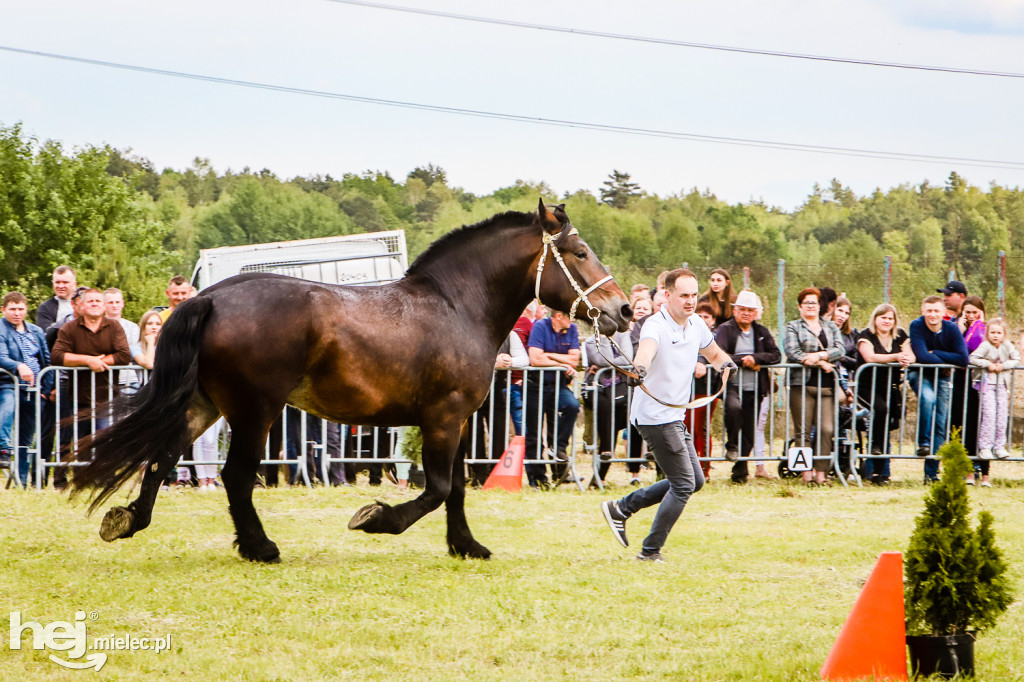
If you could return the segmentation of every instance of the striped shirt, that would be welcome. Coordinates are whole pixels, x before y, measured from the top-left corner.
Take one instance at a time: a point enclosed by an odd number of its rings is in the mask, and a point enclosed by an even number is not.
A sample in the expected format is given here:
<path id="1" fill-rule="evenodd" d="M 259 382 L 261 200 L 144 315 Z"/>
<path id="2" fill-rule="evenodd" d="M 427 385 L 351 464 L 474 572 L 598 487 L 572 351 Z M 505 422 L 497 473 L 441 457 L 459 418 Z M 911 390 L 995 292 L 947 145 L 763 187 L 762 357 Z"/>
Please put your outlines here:
<path id="1" fill-rule="evenodd" d="M 23 355 L 23 360 L 37 379 L 41 370 L 40 357 L 40 349 L 33 334 L 27 329 L 22 332 L 15 330 L 15 337 Z"/>

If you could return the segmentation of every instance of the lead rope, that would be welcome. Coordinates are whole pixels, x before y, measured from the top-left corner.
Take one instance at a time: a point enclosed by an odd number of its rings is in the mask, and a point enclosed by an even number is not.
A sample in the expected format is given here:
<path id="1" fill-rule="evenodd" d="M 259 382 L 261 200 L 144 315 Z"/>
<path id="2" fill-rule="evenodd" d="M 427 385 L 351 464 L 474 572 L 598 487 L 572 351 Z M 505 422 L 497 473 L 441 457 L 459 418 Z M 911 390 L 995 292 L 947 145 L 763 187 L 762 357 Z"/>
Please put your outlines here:
<path id="1" fill-rule="evenodd" d="M 637 386 L 658 403 L 668 407 L 680 409 L 698 409 L 709 404 L 718 398 L 724 391 L 731 372 L 731 368 L 726 368 L 722 373 L 722 387 L 713 395 L 696 399 L 682 405 L 669 403 L 652 394 L 642 382 Z M 600 337 L 595 323 L 594 342 L 601 356 L 617 371 L 630 378 L 639 379 L 639 374 L 615 364 L 613 360 L 607 356 L 601 348 Z M 607 337 L 610 343 L 619 354 L 628 362 L 635 371 L 636 367 L 628 358 L 612 337 Z M 592 317 L 594 323 L 598 318 Z"/>

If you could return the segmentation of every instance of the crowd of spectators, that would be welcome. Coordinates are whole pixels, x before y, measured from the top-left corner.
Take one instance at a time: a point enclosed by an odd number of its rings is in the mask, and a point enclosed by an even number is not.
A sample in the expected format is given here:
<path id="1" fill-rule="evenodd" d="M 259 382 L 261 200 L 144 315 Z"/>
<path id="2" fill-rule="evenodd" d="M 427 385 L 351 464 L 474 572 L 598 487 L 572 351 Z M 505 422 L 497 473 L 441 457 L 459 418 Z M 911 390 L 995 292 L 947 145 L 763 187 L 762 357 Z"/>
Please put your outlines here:
<path id="1" fill-rule="evenodd" d="M 740 485 L 750 479 L 749 463 L 755 463 L 755 478 L 775 478 L 765 467 L 765 428 L 773 394 L 785 391 L 792 435 L 782 458 L 794 447 L 806 453 L 800 477 L 809 485 L 827 485 L 831 476 L 853 473 L 835 470 L 836 413 L 844 423 L 844 438 L 860 437 L 861 474 L 866 481 L 885 486 L 891 478 L 892 435 L 908 416 L 904 406 L 905 384 L 918 398 L 914 453 L 924 461 L 924 482 L 936 481 L 938 472 L 937 450 L 947 441 L 951 427 L 958 429 L 983 485 L 988 487 L 990 460 L 1007 458 L 1010 369 L 1017 366 L 1021 356 L 1001 319 L 990 338 L 985 325 L 985 303 L 958 281 L 951 281 L 922 300 L 920 314 L 905 327 L 895 306 L 885 303 L 874 308 L 863 329 L 856 329 L 852 301 L 829 287 L 807 287 L 796 295 L 798 316 L 786 324 L 779 343 L 759 320 L 764 312 L 760 297 L 751 290 L 734 291 L 728 271 L 714 269 L 695 311 L 715 334 L 716 341 L 740 368 L 719 398 L 689 413 L 686 423 L 707 478 L 714 459 L 731 462 L 730 480 Z M 638 485 L 644 445 L 626 418 L 630 391 L 614 364 L 628 369 L 645 319 L 664 305 L 662 278 L 653 288 L 638 283 L 629 290 L 634 316 L 630 331 L 609 339 L 585 340 L 583 359 L 593 398 L 595 429 L 588 444 L 599 457 L 597 477 L 603 480 L 613 459 L 624 459 L 633 484 Z M 532 341 L 531 360 L 539 359 L 541 352 L 559 351 L 558 358 L 531 363 L 534 367 L 557 366 L 566 371 L 559 384 L 566 397 L 557 396 L 550 384 L 536 409 L 544 405 L 549 430 L 557 426 L 561 435 L 547 434 L 554 462 L 563 462 L 567 429 L 564 422 L 581 409 L 572 396 L 569 349 L 578 348 L 579 332 L 562 314 L 552 313 L 555 328 L 561 330 L 567 343 L 555 350 L 550 341 Z M 716 396 L 722 388 L 720 375 L 704 363 L 698 363 L 694 376 L 694 399 Z M 528 440 L 527 457 L 540 457 L 543 415 L 530 411 L 537 434 Z M 710 426 L 719 402 L 723 403 L 725 442 L 715 447 Z M 537 474 L 543 465 L 528 464 L 531 485 L 547 485 Z M 615 455 L 620 435 L 628 442 L 623 455 Z M 770 367 L 783 364 L 781 386 Z"/>
<path id="2" fill-rule="evenodd" d="M 766 467 L 766 425 L 774 394 L 786 393 L 792 438 L 786 446 L 807 454 L 800 474 L 807 485 L 826 485 L 832 472 L 837 412 L 850 414 L 851 430 L 862 433 L 862 476 L 882 486 L 891 478 L 892 435 L 904 419 L 904 380 L 918 400 L 914 453 L 924 460 L 925 482 L 938 478 L 937 451 L 956 427 L 977 468 L 967 483 L 990 486 L 990 460 L 1008 458 L 1010 372 L 1021 360 L 1004 319 L 987 320 L 984 301 L 953 280 L 921 302 L 920 315 L 903 327 L 900 312 L 888 302 L 874 308 L 859 331 L 850 299 L 828 287 L 806 287 L 794 297 L 799 315 L 785 325 L 778 341 L 760 320 L 764 309 L 759 295 L 748 289 L 735 290 L 729 272 L 715 268 L 695 309 L 739 369 L 723 388 L 721 375 L 703 361 L 694 370 L 693 398 L 719 397 L 689 412 L 686 423 L 707 478 L 714 460 L 725 460 L 735 484 L 748 482 L 753 461 L 755 478 L 776 478 Z M 25 486 L 32 481 L 31 445 L 37 437 L 44 459 L 66 462 L 72 441 L 110 423 L 109 402 L 119 394 L 136 391 L 154 365 L 161 327 L 178 305 L 197 293 L 184 277 L 173 277 L 166 288 L 166 305 L 147 310 L 137 323 L 121 316 L 126 302 L 123 291 L 79 286 L 73 269 L 62 265 L 53 272 L 53 296 L 41 304 L 30 323 L 27 298 L 19 291 L 5 294 L 0 313 L 0 463 L 19 461 L 11 476 Z M 528 485 L 541 489 L 565 481 L 578 418 L 594 419 L 590 445 L 598 463 L 594 476 L 603 481 L 613 460 L 624 459 L 631 485 L 640 485 L 641 468 L 650 466 L 642 439 L 627 417 L 632 390 L 616 367 L 629 370 L 643 323 L 666 303 L 663 275 L 652 288 L 638 283 L 629 290 L 634 317 L 628 332 L 582 341 L 578 326 L 565 314 L 531 302 L 496 355 L 493 391 L 472 421 L 474 436 L 469 468 L 471 482 L 482 485 L 492 465 L 471 460 L 497 460 L 512 434 L 525 436 Z M 318 421 L 310 421 L 304 430 L 310 456 L 309 478 L 320 478 L 319 453 L 340 454 L 343 440 L 368 459 L 389 457 L 393 439 L 387 431 L 329 425 L 325 434 Z M 180 467 L 169 484 L 211 490 L 217 486 L 218 444 L 225 426 L 221 419 L 195 442 L 192 467 Z M 283 446 L 292 461 L 298 457 L 302 415 L 296 411 L 287 419 Z M 355 479 L 355 466 L 329 466 L 326 483 L 337 485 Z M 715 445 L 711 425 L 720 402 L 723 410 L 724 442 Z M 389 468 L 368 462 L 371 484 L 378 484 Z M 67 486 L 67 467 L 54 466 L 54 487 Z M 76 373 L 45 371 L 50 365 L 92 370 Z M 74 430 L 55 426 L 78 414 Z M 135 364 L 140 369 L 109 372 L 109 367 Z"/>

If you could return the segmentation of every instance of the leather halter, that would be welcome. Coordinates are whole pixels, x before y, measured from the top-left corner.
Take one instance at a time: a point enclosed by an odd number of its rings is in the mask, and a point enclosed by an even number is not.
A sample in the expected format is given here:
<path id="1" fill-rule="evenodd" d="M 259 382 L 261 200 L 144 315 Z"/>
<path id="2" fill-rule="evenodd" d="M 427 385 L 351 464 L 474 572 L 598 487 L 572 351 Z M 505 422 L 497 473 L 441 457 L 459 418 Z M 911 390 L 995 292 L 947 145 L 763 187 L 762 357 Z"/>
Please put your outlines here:
<path id="1" fill-rule="evenodd" d="M 605 283 L 613 279 L 612 275 L 608 275 L 584 290 L 570 272 L 554 243 L 557 237 L 545 231 L 542 238 L 543 247 L 537 269 L 535 284 L 535 297 L 540 302 L 540 287 L 542 274 L 545 266 L 545 260 L 549 250 L 554 259 L 560 266 L 574 290 L 578 294 L 572 305 L 569 313 L 570 323 L 574 322 L 576 310 L 581 301 L 587 305 L 587 314 L 596 329 L 596 320 L 603 313 L 590 302 L 588 295 Z M 567 236 L 578 235 L 578 230 L 570 224 Z"/>

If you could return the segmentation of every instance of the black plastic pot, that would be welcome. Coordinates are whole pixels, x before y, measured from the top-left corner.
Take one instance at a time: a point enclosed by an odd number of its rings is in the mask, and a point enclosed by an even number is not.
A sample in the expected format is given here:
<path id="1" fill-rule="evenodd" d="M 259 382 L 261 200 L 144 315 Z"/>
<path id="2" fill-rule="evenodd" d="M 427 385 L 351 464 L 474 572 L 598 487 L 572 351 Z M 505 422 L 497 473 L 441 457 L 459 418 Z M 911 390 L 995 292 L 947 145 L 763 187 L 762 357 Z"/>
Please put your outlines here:
<path id="1" fill-rule="evenodd" d="M 975 636 L 973 632 L 964 634 L 945 636 L 906 636 L 910 656 L 911 671 L 915 675 L 925 676 L 936 674 L 949 678 L 959 675 L 963 677 L 974 676 L 974 648 Z"/>
<path id="2" fill-rule="evenodd" d="M 410 486 L 422 489 L 424 489 L 426 484 L 426 476 L 424 471 L 414 464 L 410 471 L 408 480 Z"/>

